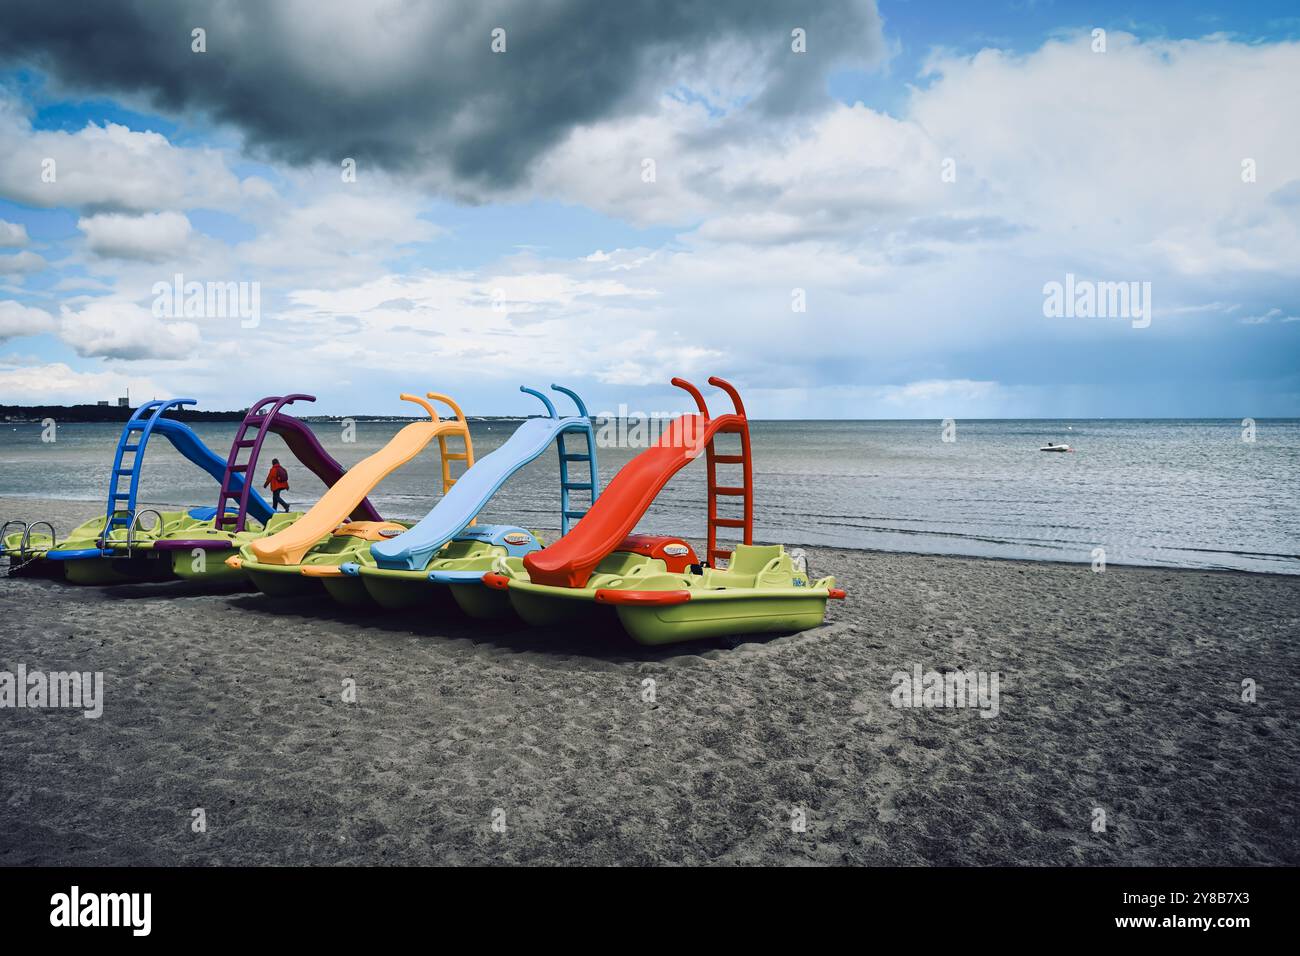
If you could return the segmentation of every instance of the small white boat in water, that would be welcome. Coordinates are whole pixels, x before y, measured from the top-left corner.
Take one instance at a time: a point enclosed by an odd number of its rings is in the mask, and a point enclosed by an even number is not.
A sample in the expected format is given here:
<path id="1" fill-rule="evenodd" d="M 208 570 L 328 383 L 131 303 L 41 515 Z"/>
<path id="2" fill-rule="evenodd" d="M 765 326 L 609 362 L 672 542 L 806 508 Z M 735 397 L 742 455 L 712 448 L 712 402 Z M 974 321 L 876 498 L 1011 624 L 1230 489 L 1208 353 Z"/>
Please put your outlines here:
<path id="1" fill-rule="evenodd" d="M 1042 447 L 1038 450 L 1045 452 L 1070 452 L 1074 450 L 1068 444 L 1060 443 L 1058 444 L 1049 444 Z"/>

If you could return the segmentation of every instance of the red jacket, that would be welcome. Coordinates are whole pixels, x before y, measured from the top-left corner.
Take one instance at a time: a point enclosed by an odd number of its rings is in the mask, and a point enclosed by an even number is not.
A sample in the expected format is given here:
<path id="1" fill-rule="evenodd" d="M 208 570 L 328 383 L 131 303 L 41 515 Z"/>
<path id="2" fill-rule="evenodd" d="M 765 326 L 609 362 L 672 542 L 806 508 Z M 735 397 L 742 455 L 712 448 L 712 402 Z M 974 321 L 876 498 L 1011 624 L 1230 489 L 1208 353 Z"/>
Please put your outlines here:
<path id="1" fill-rule="evenodd" d="M 287 472 L 282 465 L 273 465 L 269 472 L 263 487 L 269 486 L 272 491 L 287 490 L 289 486 Z"/>

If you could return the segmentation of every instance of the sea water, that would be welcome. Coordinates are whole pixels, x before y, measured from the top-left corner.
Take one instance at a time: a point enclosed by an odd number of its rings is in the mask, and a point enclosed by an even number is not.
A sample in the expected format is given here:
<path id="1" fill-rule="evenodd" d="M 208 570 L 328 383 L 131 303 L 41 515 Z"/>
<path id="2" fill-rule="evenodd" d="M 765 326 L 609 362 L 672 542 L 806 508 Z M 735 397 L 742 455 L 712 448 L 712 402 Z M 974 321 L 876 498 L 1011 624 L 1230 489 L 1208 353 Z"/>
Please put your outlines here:
<path id="1" fill-rule="evenodd" d="M 947 432 L 939 421 L 753 421 L 756 541 L 1091 563 L 1100 547 L 1109 563 L 1300 573 L 1300 420 L 1260 420 L 1251 437 L 1239 420 L 1147 420 L 959 421 Z M 59 425 L 54 442 L 43 442 L 40 424 L 0 425 L 0 496 L 102 500 L 120 426 L 105 424 Z M 484 512 L 483 519 L 545 529 L 559 527 L 558 464 L 548 452 L 507 483 Z M 164 438 L 150 442 L 140 501 L 193 505 L 215 505 L 218 484 L 178 455 Z M 637 528 L 702 538 L 705 530 L 705 469 L 701 461 L 674 476 Z M 436 444 L 382 482 L 371 499 L 386 517 L 420 518 L 434 504 L 441 486 Z M 361 422 L 350 444 L 339 421 L 312 424 L 324 446 L 346 466 L 380 449 L 405 422 Z M 318 498 L 324 487 L 272 435 L 262 450 L 257 485 L 275 455 L 290 472 L 289 502 L 298 509 Z M 475 452 L 480 458 L 504 442 L 519 422 L 496 420 L 472 424 Z M 200 437 L 223 458 L 237 426 L 234 422 L 196 424 Z M 600 475 L 606 483 L 640 448 L 600 448 Z M 720 466 L 720 484 L 739 484 L 739 466 Z M 1067 442 L 1076 451 L 1046 454 L 1037 449 L 1050 442 Z M 724 499 L 723 514 L 739 514 L 739 499 Z"/>

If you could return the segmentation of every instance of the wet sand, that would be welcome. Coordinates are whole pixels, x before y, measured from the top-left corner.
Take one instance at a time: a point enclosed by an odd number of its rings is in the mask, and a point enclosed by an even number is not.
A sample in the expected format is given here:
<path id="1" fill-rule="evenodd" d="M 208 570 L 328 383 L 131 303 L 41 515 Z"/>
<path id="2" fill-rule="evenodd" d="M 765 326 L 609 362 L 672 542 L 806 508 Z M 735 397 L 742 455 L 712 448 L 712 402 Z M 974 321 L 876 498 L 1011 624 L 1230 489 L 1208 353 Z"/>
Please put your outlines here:
<path id="1" fill-rule="evenodd" d="M 279 601 L 251 592 L 206 593 L 183 583 L 83 589 L 47 580 L 0 578 L 0 669 L 103 671 L 103 717 L 57 710 L 0 709 L 0 864 L 908 864 L 1300 864 L 1300 578 L 1213 572 L 1078 566 L 811 548 L 813 574 L 834 573 L 850 593 L 819 630 L 770 639 L 643 649 L 617 633 L 578 634 L 428 615 L 348 614 L 321 600 Z M 921 670 L 998 672 L 998 716 L 986 720 L 974 709 L 892 707 L 893 674 Z M 98 503 L 0 499 L 0 517 L 53 517 L 62 530 L 98 511 Z M 1257 683 L 1255 703 L 1241 700 L 1246 678 Z M 346 680 L 356 681 L 357 703 L 342 700 Z M 207 832 L 193 832 L 194 810 L 202 808 Z"/>

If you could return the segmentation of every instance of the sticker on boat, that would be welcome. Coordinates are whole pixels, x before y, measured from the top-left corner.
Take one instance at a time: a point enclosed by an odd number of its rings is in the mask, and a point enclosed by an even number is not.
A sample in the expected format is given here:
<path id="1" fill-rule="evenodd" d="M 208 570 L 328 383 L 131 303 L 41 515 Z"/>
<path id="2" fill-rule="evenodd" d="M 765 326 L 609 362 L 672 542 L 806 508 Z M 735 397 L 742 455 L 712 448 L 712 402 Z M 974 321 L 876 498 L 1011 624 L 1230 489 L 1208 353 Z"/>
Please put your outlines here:
<path id="1" fill-rule="evenodd" d="M 667 544 L 663 550 L 664 554 L 670 556 L 683 556 L 689 554 L 689 548 L 683 544 Z"/>
<path id="2" fill-rule="evenodd" d="M 378 533 L 381 537 L 388 538 L 393 538 L 401 535 L 404 531 L 404 529 L 399 529 L 388 528 L 384 529 L 379 529 Z"/>
<path id="3" fill-rule="evenodd" d="M 532 541 L 532 536 L 525 532 L 512 532 L 503 536 L 503 540 L 506 544 L 519 546 L 527 544 Z"/>

